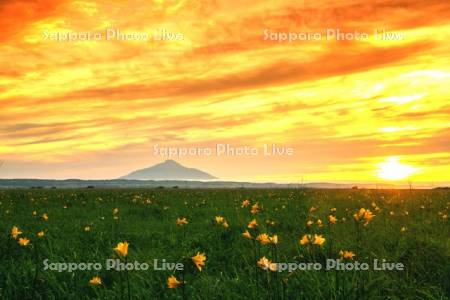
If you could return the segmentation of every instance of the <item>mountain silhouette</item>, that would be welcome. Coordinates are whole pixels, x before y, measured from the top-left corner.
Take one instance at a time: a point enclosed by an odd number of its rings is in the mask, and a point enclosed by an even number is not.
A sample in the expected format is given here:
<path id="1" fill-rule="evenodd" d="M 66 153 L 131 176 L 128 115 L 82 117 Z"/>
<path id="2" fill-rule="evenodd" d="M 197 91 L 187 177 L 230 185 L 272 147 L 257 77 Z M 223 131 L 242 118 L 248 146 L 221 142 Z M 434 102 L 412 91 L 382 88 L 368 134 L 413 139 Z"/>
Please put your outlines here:
<path id="1" fill-rule="evenodd" d="M 173 160 L 166 160 L 165 162 L 157 164 L 148 168 L 137 170 L 125 176 L 119 178 L 119 179 L 138 180 L 206 180 L 217 179 L 217 178 L 207 173 L 197 169 L 193 168 L 189 168 L 185 167 Z"/>

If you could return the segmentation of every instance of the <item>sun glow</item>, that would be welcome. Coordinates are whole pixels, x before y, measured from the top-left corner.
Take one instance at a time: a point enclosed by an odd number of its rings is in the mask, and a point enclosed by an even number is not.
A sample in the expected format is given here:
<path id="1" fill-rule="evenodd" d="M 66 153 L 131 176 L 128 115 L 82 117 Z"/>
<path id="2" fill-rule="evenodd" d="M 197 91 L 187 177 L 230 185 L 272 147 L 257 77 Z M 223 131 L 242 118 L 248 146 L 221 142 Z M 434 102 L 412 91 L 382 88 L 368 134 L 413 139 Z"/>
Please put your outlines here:
<path id="1" fill-rule="evenodd" d="M 389 157 L 383 162 L 378 164 L 378 169 L 377 173 L 379 178 L 387 180 L 397 180 L 404 179 L 416 172 L 416 168 L 411 166 L 400 163 L 398 157 Z"/>

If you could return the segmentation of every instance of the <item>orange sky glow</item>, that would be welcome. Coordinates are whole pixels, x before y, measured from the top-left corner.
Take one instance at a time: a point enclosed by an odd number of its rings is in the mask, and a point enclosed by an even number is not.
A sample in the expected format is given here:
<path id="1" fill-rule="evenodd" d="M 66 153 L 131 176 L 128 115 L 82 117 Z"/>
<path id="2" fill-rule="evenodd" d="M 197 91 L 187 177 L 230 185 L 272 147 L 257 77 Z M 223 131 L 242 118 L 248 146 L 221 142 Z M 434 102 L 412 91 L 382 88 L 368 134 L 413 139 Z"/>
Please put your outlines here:
<path id="1" fill-rule="evenodd" d="M 80 178 L 84 179 L 115 178 L 162 161 L 168 157 L 154 153 L 154 147 L 194 147 L 215 148 L 217 144 L 254 147 L 260 150 L 258 154 L 241 156 L 193 155 L 172 158 L 187 166 L 201 169 L 222 179 L 291 182 L 307 181 L 352 182 L 450 182 L 450 2 L 433 0 L 305 1 L 214 1 L 196 0 L 66 1 L 43 0 L 31 1 L 0 1 L 0 163 L 0 178 Z M 60 41 L 48 36 L 71 33 L 105 33 L 108 29 L 149 34 L 148 40 L 99 39 Z M 323 39 L 284 41 L 267 38 L 266 33 L 321 33 Z M 367 39 L 324 39 L 329 28 L 348 33 L 367 33 Z M 293 148 L 293 155 L 263 155 L 264 144 Z M 396 34 L 401 38 L 389 40 L 375 35 L 375 30 Z M 160 40 L 153 38 L 163 31 L 183 38 Z"/>

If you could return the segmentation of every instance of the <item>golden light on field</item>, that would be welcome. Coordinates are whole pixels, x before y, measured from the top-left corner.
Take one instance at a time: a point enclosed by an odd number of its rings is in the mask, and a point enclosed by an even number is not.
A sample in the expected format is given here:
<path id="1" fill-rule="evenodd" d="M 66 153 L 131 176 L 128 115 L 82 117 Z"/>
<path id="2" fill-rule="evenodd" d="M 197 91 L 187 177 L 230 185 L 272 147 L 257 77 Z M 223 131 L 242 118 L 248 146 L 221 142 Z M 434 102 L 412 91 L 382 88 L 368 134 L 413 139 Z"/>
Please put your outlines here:
<path id="1" fill-rule="evenodd" d="M 389 157 L 383 162 L 378 165 L 378 175 L 381 179 L 392 180 L 399 180 L 404 179 L 416 172 L 416 169 L 411 166 L 404 164 L 400 163 L 399 159 L 396 157 Z"/>

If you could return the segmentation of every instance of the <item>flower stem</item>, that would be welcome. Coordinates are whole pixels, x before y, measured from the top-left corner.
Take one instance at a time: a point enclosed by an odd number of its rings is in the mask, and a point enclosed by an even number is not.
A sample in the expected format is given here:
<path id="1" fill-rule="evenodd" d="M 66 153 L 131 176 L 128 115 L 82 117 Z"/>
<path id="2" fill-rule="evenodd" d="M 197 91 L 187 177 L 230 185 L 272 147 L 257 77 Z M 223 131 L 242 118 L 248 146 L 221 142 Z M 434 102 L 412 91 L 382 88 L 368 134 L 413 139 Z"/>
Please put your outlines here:
<path id="1" fill-rule="evenodd" d="M 128 300 L 131 300 L 131 290 L 130 286 L 129 273 L 127 267 L 126 270 L 126 274 L 127 284 Z M 125 259 L 125 265 L 127 265 L 127 256 Z"/>

